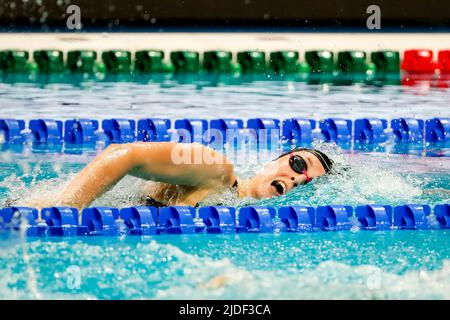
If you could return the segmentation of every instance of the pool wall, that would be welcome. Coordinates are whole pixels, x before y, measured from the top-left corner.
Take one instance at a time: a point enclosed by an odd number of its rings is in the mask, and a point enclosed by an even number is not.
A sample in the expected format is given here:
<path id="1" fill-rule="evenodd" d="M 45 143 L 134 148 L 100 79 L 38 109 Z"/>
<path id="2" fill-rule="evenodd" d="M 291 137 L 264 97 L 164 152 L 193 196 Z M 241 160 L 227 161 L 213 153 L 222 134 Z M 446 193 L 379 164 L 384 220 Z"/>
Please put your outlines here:
<path id="1" fill-rule="evenodd" d="M 262 33 L 240 32 L 219 32 L 207 33 L 200 32 L 128 33 L 97 33 L 93 32 L 45 33 L 8 32 L 0 34 L 0 50 L 16 49 L 33 51 L 43 49 L 43 43 L 48 48 L 65 51 L 85 49 L 99 51 L 122 49 L 132 51 L 161 48 L 168 51 L 187 50 L 201 51 L 218 50 L 226 50 L 234 52 L 245 50 L 252 50 L 275 51 L 291 49 L 306 51 L 320 49 L 327 49 L 335 51 L 354 50 L 361 50 L 374 51 L 386 49 L 395 49 L 401 51 L 417 48 L 433 48 L 434 54 L 440 50 L 449 49 L 450 33 L 424 33 L 416 32 L 412 33 L 402 32 L 383 33 L 377 32 L 353 33 L 345 32 L 316 32 L 312 33 L 304 32 L 272 32 Z"/>

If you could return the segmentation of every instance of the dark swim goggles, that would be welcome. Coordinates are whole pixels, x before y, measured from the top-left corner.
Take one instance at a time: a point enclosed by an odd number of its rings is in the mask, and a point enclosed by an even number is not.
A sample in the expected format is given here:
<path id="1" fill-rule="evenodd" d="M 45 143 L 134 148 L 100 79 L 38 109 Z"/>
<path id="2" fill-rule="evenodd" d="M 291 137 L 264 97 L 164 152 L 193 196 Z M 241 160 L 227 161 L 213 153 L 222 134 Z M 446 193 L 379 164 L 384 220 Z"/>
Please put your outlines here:
<path id="1" fill-rule="evenodd" d="M 307 171 L 307 166 L 306 162 L 301 156 L 297 155 L 291 154 L 289 160 L 289 164 L 293 171 L 299 174 L 301 174 L 305 175 L 306 179 L 305 183 L 309 183 L 312 179 L 308 176 Z"/>

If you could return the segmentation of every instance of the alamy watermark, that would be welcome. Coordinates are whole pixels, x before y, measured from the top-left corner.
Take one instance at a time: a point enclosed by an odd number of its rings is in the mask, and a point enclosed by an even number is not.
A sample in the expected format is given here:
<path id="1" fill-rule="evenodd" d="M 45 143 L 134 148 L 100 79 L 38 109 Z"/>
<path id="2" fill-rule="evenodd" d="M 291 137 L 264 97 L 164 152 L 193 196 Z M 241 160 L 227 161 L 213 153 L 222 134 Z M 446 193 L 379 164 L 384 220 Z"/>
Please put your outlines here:
<path id="1" fill-rule="evenodd" d="M 368 29 L 373 30 L 380 30 L 381 28 L 381 10 L 379 6 L 377 5 L 371 5 L 367 7 L 366 12 L 366 13 L 371 15 L 366 19 L 366 25 Z"/>
<path id="2" fill-rule="evenodd" d="M 280 153 L 282 150 L 282 142 L 279 129 L 261 129 L 257 130 L 251 129 L 228 129 L 223 131 L 216 129 L 209 129 L 204 132 L 193 133 L 189 130 L 183 129 L 177 129 L 171 136 L 171 141 L 180 143 L 172 149 L 171 156 L 173 163 L 178 165 L 185 164 L 222 164 L 229 159 L 236 163 L 247 162 L 256 148 L 261 151 L 265 150 L 269 153 Z M 191 148 L 191 142 L 196 142 L 213 148 Z M 213 151 L 213 149 L 222 149 L 220 154 Z"/>
<path id="3" fill-rule="evenodd" d="M 82 26 L 81 21 L 81 10 L 79 6 L 75 5 L 71 5 L 67 7 L 66 14 L 70 14 L 67 19 L 66 21 L 66 25 L 68 29 L 73 30 L 80 30 Z"/>
<path id="4" fill-rule="evenodd" d="M 374 4 L 367 7 L 366 12 L 369 15 L 366 20 L 366 27 L 371 30 L 381 30 L 381 10 L 380 6 Z M 67 7 L 66 13 L 69 14 L 66 21 L 66 25 L 68 29 L 73 30 L 79 30 L 82 28 L 81 17 L 81 8 L 77 5 L 71 5 Z"/>
<path id="5" fill-rule="evenodd" d="M 76 290 L 80 289 L 81 285 L 81 269 L 80 267 L 75 265 L 70 265 L 66 270 L 66 285 L 68 289 L 72 290 Z"/>
<path id="6" fill-rule="evenodd" d="M 379 290 L 381 287 L 381 275 L 382 277 L 381 270 L 377 268 L 372 270 L 371 271 L 371 272 L 367 279 L 366 284 L 367 288 L 370 290 Z"/>

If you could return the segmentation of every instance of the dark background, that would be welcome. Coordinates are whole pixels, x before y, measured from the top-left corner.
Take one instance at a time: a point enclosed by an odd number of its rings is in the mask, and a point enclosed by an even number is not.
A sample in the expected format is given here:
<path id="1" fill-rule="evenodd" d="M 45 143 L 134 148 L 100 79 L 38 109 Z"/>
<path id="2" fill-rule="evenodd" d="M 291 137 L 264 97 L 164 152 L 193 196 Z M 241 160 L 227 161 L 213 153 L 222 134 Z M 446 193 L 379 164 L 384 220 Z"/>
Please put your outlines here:
<path id="1" fill-rule="evenodd" d="M 0 31 L 71 31 L 66 28 L 66 10 L 69 4 L 77 4 L 81 9 L 81 15 L 84 32 L 95 31 L 269 31 L 342 31 L 380 32 L 366 29 L 367 7 L 372 4 L 380 5 L 382 26 L 381 32 L 400 31 L 410 32 L 421 31 L 437 32 L 450 30 L 450 1 L 372 0 L 333 1 L 327 0 L 160 0 L 18 0 L 0 0 Z"/>

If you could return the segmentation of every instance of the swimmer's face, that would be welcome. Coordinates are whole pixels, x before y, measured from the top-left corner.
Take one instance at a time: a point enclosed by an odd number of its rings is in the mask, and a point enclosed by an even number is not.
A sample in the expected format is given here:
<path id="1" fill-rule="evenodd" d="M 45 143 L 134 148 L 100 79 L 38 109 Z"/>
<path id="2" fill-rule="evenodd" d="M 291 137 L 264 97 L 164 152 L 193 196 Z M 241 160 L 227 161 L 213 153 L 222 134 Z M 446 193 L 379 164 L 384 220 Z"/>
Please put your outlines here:
<path id="1" fill-rule="evenodd" d="M 250 180 L 250 192 L 252 196 L 258 199 L 284 195 L 285 194 L 297 186 L 304 185 L 307 181 L 307 175 L 311 180 L 326 173 L 325 170 L 321 163 L 315 155 L 305 151 L 298 151 L 284 156 L 269 163 L 264 168 L 264 169 Z M 295 172 L 290 164 L 290 157 L 297 155 L 304 159 L 306 166 L 306 175 Z"/>

